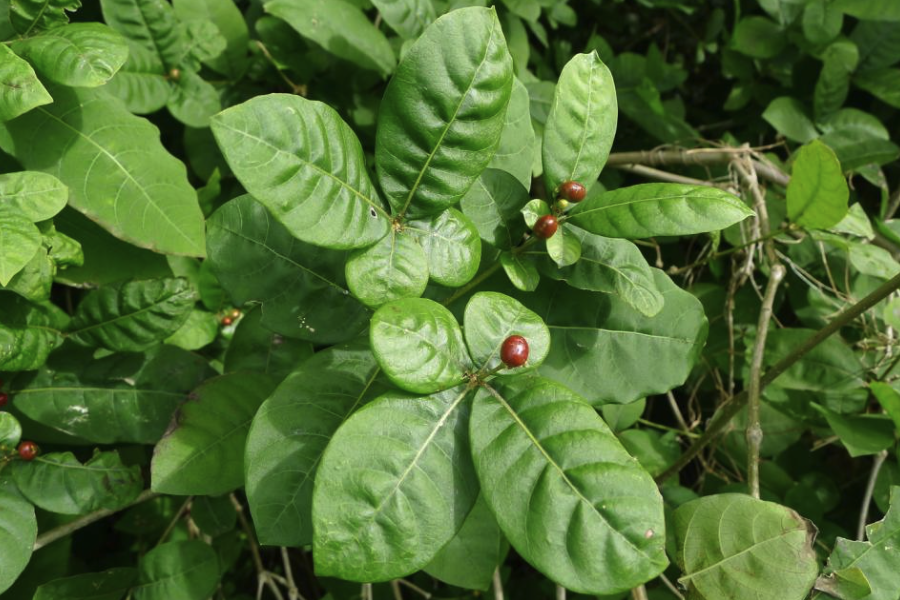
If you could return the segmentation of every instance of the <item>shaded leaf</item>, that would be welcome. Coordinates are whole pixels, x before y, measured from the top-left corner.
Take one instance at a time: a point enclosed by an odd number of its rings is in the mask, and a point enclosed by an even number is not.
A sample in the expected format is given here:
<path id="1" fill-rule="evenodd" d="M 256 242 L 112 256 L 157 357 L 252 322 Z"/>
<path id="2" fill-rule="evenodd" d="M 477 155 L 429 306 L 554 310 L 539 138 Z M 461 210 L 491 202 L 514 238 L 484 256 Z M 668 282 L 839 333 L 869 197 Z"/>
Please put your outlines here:
<path id="1" fill-rule="evenodd" d="M 489 169 L 497 169 L 510 173 L 526 188 L 530 189 L 531 185 L 532 165 L 535 159 L 535 136 L 530 115 L 529 97 L 527 90 L 520 80 L 515 79 L 513 85 L 503 129 L 498 147 L 489 165 Z"/>
<path id="2" fill-rule="evenodd" d="M 55 306 L 49 303 L 31 303 L 17 294 L 0 292 L 0 371 L 24 371 L 38 369 L 46 361 L 48 354 L 63 342 L 63 330 L 68 324 L 68 316 Z"/>
<path id="3" fill-rule="evenodd" d="M 135 600 L 203 600 L 211 596 L 215 590 L 219 579 L 219 560 L 215 551 L 208 545 L 200 541 L 177 541 L 158 545 L 141 558 L 138 585 L 133 588 L 132 593 Z"/>
<path id="4" fill-rule="evenodd" d="M 505 171 L 494 169 L 486 169 L 461 200 L 460 206 L 463 212 L 473 223 L 484 241 L 500 249 L 509 249 L 521 240 L 525 230 L 520 211 L 529 201 L 528 191 L 516 182 L 514 176 Z"/>
<path id="5" fill-rule="evenodd" d="M 17 579 L 27 565 L 31 557 L 38 530 L 34 507 L 20 495 L 10 481 L 0 481 L 0 504 L 3 508 L 0 512 L 0 593 L 5 592 Z"/>
<path id="6" fill-rule="evenodd" d="M 0 97 L 0 122 L 11 120 L 29 111 L 38 106 L 52 103 L 53 99 L 38 79 L 32 67 L 24 60 L 16 56 L 8 46 L 0 44 L 0 80 L 3 86 L 3 93 Z"/>
<path id="7" fill-rule="evenodd" d="M 138 572 L 136 568 L 113 568 L 101 572 L 87 573 L 59 579 L 55 579 L 38 587 L 34 596 L 34 600 L 121 600 L 137 580 Z"/>

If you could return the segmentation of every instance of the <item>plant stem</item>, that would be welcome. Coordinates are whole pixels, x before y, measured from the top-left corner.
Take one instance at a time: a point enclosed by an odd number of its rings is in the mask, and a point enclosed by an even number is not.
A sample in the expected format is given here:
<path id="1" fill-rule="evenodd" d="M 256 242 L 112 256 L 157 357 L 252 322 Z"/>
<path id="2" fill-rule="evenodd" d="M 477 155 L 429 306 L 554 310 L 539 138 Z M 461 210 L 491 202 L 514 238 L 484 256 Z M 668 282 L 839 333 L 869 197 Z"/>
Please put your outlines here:
<path id="1" fill-rule="evenodd" d="M 442 305 L 448 306 L 493 275 L 502 265 L 498 257 L 496 261 L 467 284 L 459 288 L 452 294 L 441 302 Z M 522 253 L 537 242 L 539 238 L 532 236 L 518 246 L 512 249 L 512 254 L 517 255 Z"/>
<path id="2" fill-rule="evenodd" d="M 279 600 L 284 600 L 283 596 L 263 564 L 254 532 L 244 513 L 244 508 L 233 492 L 229 496 L 236 512 L 241 526 L 247 538 L 255 568 L 257 572 L 258 586 L 258 590 L 257 597 L 260 597 L 263 586 L 267 586 L 273 594 Z"/>
<path id="3" fill-rule="evenodd" d="M 880 471 L 888 455 L 887 450 L 883 450 L 875 456 L 874 460 L 865 491 L 859 518 L 856 539 L 862 541 L 865 539 L 867 520 L 876 482 Z"/>
<path id="4" fill-rule="evenodd" d="M 194 496 L 188 496 L 182 504 L 162 534 L 156 545 L 158 546 L 164 543 L 165 541 L 177 525 L 179 521 L 192 502 Z"/>
<path id="5" fill-rule="evenodd" d="M 822 342 L 878 303 L 900 287 L 900 273 L 880 286 L 866 297 L 846 309 L 825 326 L 796 348 L 765 373 L 760 382 L 760 391 Z M 711 420 L 705 432 L 680 456 L 678 460 L 655 480 L 659 483 L 676 474 L 695 458 L 700 451 L 723 432 L 732 418 L 738 413 L 747 401 L 747 394 L 746 390 L 734 396 L 721 405 Z"/>
<path id="6" fill-rule="evenodd" d="M 504 600 L 504 593 L 501 579 L 500 575 L 499 566 L 494 572 L 492 578 L 492 586 L 494 594 L 494 600 Z"/>
<path id="7" fill-rule="evenodd" d="M 610 154 L 606 165 L 613 167 L 620 167 L 624 165 L 667 166 L 672 165 L 697 166 L 719 166 L 728 164 L 739 154 L 747 153 L 747 148 L 701 148 L 699 149 L 682 149 L 660 150 L 614 153 Z M 753 158 L 753 167 L 764 179 L 782 186 L 786 186 L 790 180 L 790 176 L 773 165 Z"/>
<path id="8" fill-rule="evenodd" d="M 711 187 L 720 187 L 720 186 L 708 181 L 697 179 L 676 174 L 639 164 L 627 164 L 616 167 L 620 170 L 628 172 L 650 179 L 665 182 L 691 185 Z"/>
<path id="9" fill-rule="evenodd" d="M 429 599 L 433 596 L 430 593 L 416 585 L 404 579 L 398 579 L 398 583 L 408 588 L 422 596 L 427 599 Z"/>
<path id="10" fill-rule="evenodd" d="M 555 596 L 556 600 L 566 600 L 566 589 L 562 586 L 558 584 L 556 586 L 556 591 Z"/>
<path id="11" fill-rule="evenodd" d="M 774 301 L 779 284 L 783 280 L 786 270 L 780 263 L 772 266 L 771 273 L 766 287 L 758 322 L 757 335 L 753 349 L 750 368 L 748 390 L 747 426 L 746 430 L 748 485 L 751 496 L 760 499 L 759 464 L 759 457 L 763 434 L 760 422 L 761 373 L 769 322 L 772 316 Z"/>
<path id="12" fill-rule="evenodd" d="M 632 589 L 631 593 L 633 600 L 649 600 L 648 597 L 645 586 L 641 585 Z"/>
<path id="13" fill-rule="evenodd" d="M 288 550 L 286 547 L 281 547 L 281 554 L 285 573 L 289 596 L 290 600 L 305 600 L 296 585 L 293 574 L 293 571 Z"/>
<path id="14" fill-rule="evenodd" d="M 390 583 L 394 597 L 394 600 L 403 600 L 403 597 L 398 580 L 392 580 Z"/>
<path id="15" fill-rule="evenodd" d="M 372 583 L 362 583 L 361 596 L 362 600 L 373 600 L 373 590 Z"/>
<path id="16" fill-rule="evenodd" d="M 33 547 L 33 551 L 37 551 L 55 541 L 71 534 L 78 530 L 115 513 L 152 499 L 157 497 L 158 494 L 149 490 L 145 490 L 133 501 L 127 505 L 115 510 L 105 509 L 98 510 L 83 516 L 75 520 L 50 530 L 38 536 Z"/>
<path id="17" fill-rule="evenodd" d="M 684 595 L 678 589 L 664 574 L 660 574 L 660 579 L 672 593 L 679 600 L 685 600 Z"/>

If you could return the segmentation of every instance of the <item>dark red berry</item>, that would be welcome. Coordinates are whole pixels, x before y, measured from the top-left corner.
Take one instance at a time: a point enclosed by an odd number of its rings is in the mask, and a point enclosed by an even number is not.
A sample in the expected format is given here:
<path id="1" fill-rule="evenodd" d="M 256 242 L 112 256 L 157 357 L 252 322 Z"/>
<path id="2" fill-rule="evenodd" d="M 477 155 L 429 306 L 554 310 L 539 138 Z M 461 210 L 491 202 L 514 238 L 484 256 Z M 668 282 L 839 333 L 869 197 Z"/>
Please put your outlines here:
<path id="1" fill-rule="evenodd" d="M 510 368 L 520 367 L 526 363 L 529 353 L 529 346 L 527 340 L 523 337 L 518 335 L 514 335 L 509 337 L 503 342 L 500 354 L 502 362 Z"/>
<path id="2" fill-rule="evenodd" d="M 581 183 L 574 181 L 566 181 L 559 186 L 558 198 L 565 199 L 572 202 L 580 202 L 586 197 L 586 188 Z"/>
<path id="3" fill-rule="evenodd" d="M 1 392 L 0 393 L 0 408 L 5 407 L 9 400 L 9 396 L 7 393 Z"/>
<path id="4" fill-rule="evenodd" d="M 558 222 L 555 216 L 551 215 L 545 215 L 539 218 L 538 218 L 533 227 L 533 231 L 536 236 L 543 239 L 547 239 L 553 236 L 556 232 L 558 228 Z"/>
<path id="5" fill-rule="evenodd" d="M 23 460 L 30 461 L 36 457 L 39 451 L 38 446 L 34 442 L 28 441 L 23 441 L 18 446 L 17 451 L 19 455 Z"/>
<path id="6" fill-rule="evenodd" d="M 224 326 L 229 326 L 234 322 L 233 318 L 229 316 L 226 316 L 221 319 L 221 324 Z"/>

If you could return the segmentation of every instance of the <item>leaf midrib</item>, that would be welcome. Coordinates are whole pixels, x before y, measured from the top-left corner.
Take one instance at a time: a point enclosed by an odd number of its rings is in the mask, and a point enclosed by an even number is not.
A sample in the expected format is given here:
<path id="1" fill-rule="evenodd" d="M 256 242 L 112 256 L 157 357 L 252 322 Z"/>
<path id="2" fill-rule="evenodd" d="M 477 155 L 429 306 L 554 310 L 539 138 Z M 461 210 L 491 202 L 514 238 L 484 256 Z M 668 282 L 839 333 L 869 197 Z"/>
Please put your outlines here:
<path id="1" fill-rule="evenodd" d="M 687 201 L 692 200 L 701 200 L 708 201 L 723 200 L 728 204 L 728 208 L 735 209 L 739 208 L 727 196 L 697 195 L 690 193 L 660 196 L 654 196 L 623 201 L 585 209 L 571 214 L 572 217 L 577 217 L 616 208 L 649 202 L 662 202 L 679 199 Z"/>

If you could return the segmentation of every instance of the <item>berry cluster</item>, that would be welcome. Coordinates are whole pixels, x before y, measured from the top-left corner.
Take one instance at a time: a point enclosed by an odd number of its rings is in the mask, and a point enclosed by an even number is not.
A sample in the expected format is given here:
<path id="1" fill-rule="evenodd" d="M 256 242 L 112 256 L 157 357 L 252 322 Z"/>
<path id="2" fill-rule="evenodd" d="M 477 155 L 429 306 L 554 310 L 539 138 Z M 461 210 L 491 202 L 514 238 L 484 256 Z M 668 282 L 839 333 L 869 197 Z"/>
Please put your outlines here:
<path id="1" fill-rule="evenodd" d="M 570 202 L 578 203 L 586 197 L 586 187 L 577 181 L 565 181 L 558 188 L 556 192 L 557 201 L 555 207 L 555 212 L 560 213 L 566 209 Z M 555 215 L 544 215 L 536 220 L 532 229 L 535 236 L 542 239 L 549 239 L 558 231 L 559 221 Z"/>

